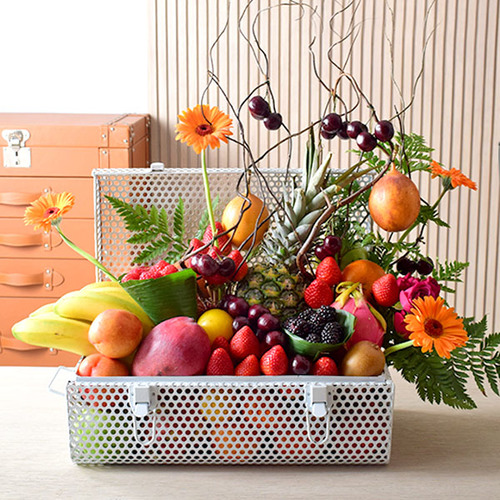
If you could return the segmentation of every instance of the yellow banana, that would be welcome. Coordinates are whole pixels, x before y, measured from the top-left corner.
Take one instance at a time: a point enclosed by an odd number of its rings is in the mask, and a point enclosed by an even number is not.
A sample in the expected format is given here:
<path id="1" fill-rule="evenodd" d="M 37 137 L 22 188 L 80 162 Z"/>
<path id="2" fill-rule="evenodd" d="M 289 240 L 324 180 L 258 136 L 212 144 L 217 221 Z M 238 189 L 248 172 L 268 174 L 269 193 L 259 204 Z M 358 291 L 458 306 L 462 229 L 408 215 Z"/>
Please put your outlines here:
<path id="1" fill-rule="evenodd" d="M 12 333 L 15 338 L 29 344 L 37 346 L 58 349 L 84 356 L 97 352 L 92 344 L 88 341 L 88 333 L 90 326 L 90 322 L 64 318 L 53 312 L 45 312 L 35 316 L 26 318 L 12 326 Z"/>
<path id="2" fill-rule="evenodd" d="M 29 314 L 29 317 L 32 317 L 51 312 L 53 312 L 55 305 L 55 303 L 50 303 L 42 306 Z"/>
<path id="3" fill-rule="evenodd" d="M 81 290 L 90 290 L 94 289 L 111 288 L 111 289 L 116 288 L 123 290 L 118 282 L 112 281 L 103 281 L 101 282 L 97 282 L 91 283 L 83 287 Z"/>
<path id="4" fill-rule="evenodd" d="M 144 336 L 153 328 L 154 324 L 141 307 L 127 295 L 123 295 L 112 287 L 99 290 L 82 290 L 68 293 L 59 299 L 55 304 L 54 311 L 61 316 L 75 319 L 88 321 L 92 322 L 100 313 L 108 309 L 119 309 L 126 310 L 136 315 L 143 325 Z"/>

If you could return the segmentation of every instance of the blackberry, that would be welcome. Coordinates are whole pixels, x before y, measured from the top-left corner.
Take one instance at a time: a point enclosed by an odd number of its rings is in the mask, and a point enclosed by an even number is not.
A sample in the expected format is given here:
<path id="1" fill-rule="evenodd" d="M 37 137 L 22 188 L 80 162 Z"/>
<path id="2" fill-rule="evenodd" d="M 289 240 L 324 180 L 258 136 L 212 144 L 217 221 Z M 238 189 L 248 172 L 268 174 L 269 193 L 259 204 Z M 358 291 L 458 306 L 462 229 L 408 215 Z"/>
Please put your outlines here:
<path id="1" fill-rule="evenodd" d="M 313 322 L 308 322 L 308 331 L 311 335 L 312 334 L 316 335 L 320 337 L 323 329 L 323 325 L 319 324 L 318 322 L 312 323 Z"/>
<path id="2" fill-rule="evenodd" d="M 304 338 L 309 332 L 309 324 L 305 320 L 298 317 L 293 317 L 286 320 L 284 324 L 284 328 L 288 331 L 293 334 Z"/>
<path id="3" fill-rule="evenodd" d="M 321 336 L 316 333 L 309 333 L 305 339 L 308 342 L 314 343 L 318 343 L 321 342 Z"/>
<path id="4" fill-rule="evenodd" d="M 336 321 L 337 319 L 337 313 L 335 308 L 327 306 L 321 306 L 315 313 L 318 318 L 319 323 L 323 325 L 327 324 L 327 323 Z"/>
<path id="5" fill-rule="evenodd" d="M 321 333 L 321 340 L 323 343 L 334 344 L 339 344 L 344 340 L 345 336 L 345 332 L 343 326 L 337 322 L 328 322 L 324 327 Z"/>
<path id="6" fill-rule="evenodd" d="M 307 308 L 298 314 L 297 318 L 309 321 L 310 316 L 315 313 L 314 309 L 310 308 Z"/>

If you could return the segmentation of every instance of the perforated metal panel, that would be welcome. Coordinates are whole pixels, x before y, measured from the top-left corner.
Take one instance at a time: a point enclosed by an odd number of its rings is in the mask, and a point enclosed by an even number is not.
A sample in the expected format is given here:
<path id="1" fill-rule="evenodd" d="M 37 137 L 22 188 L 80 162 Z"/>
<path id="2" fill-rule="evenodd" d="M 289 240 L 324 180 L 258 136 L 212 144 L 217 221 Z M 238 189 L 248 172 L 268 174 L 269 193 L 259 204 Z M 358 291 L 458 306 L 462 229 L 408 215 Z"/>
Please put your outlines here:
<path id="1" fill-rule="evenodd" d="M 184 201 L 185 215 L 186 241 L 190 240 L 197 231 L 200 218 L 205 209 L 205 197 L 201 169 L 187 168 L 168 168 L 156 171 L 151 169 L 97 169 L 93 171 L 95 194 L 96 248 L 96 256 L 116 277 L 127 271 L 140 250 L 140 245 L 132 245 L 126 242 L 131 235 L 125 229 L 123 221 L 105 197 L 111 196 L 132 204 L 140 204 L 148 210 L 154 205 L 159 209 L 164 207 L 170 219 L 180 198 Z M 283 189 L 291 189 L 291 177 L 300 178 L 299 171 L 291 170 L 288 178 L 284 169 L 261 169 L 262 176 L 253 175 L 250 179 L 250 191 L 262 199 L 271 210 L 276 206 L 274 197 L 280 199 Z M 214 214 L 219 220 L 226 203 L 237 195 L 237 187 L 244 192 L 245 186 L 242 176 L 242 169 L 208 169 L 208 174 L 212 198 L 219 200 Z M 369 223 L 366 211 L 353 213 L 352 217 L 360 222 Z M 359 178 L 360 185 L 364 185 L 371 180 L 370 174 Z M 332 170 L 333 175 L 340 174 L 341 170 Z M 104 279 L 104 275 L 100 274 L 99 279 Z"/>
<path id="2" fill-rule="evenodd" d="M 74 462 L 81 464 L 218 464 L 375 464 L 388 463 L 390 455 L 394 388 L 390 377 L 385 374 L 380 377 L 357 379 L 342 377 L 251 377 L 245 378 L 223 377 L 94 379 L 80 378 L 68 384 L 67 394 L 71 456 Z"/>

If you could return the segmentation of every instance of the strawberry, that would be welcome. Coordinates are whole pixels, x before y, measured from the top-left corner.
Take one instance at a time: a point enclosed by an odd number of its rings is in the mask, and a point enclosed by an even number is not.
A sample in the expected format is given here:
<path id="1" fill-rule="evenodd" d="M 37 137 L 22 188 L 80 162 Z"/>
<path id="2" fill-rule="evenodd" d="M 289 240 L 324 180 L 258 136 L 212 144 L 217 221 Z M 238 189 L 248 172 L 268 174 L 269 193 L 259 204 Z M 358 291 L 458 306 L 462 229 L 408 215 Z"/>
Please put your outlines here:
<path id="1" fill-rule="evenodd" d="M 287 374 L 288 370 L 288 366 L 289 362 L 286 353 L 281 345 L 276 345 L 264 353 L 260 361 L 260 367 L 261 371 L 264 375 L 273 376 L 278 376 Z"/>
<path id="2" fill-rule="evenodd" d="M 246 262 L 243 262 L 243 257 L 239 250 L 235 249 L 229 253 L 228 257 L 234 261 L 235 265 L 236 271 L 231 280 L 237 281 L 241 281 L 246 275 L 248 271 L 248 266 Z M 241 263 L 241 268 L 240 266 Z"/>
<path id="3" fill-rule="evenodd" d="M 314 364 L 312 370 L 312 375 L 327 376 L 338 375 L 338 369 L 336 363 L 330 357 L 323 356 L 318 359 Z"/>
<path id="4" fill-rule="evenodd" d="M 217 242 L 218 246 L 222 251 L 223 255 L 227 255 L 230 253 L 231 249 L 230 239 L 226 234 L 217 238 Z M 206 229 L 202 240 L 204 244 L 210 243 L 214 238 L 212 228 L 210 224 L 209 224 Z M 222 234 L 225 230 L 223 226 L 220 222 L 216 222 L 215 225 L 216 231 L 216 235 Z"/>
<path id="5" fill-rule="evenodd" d="M 206 371 L 206 375 L 213 375 L 217 376 L 226 375 L 234 375 L 234 369 L 232 361 L 228 353 L 225 349 L 221 348 L 216 348 L 212 353 L 209 359 Z"/>
<path id="6" fill-rule="evenodd" d="M 333 301 L 334 298 L 332 289 L 327 282 L 317 278 L 305 289 L 304 294 L 304 298 L 308 306 L 312 308 L 318 308 L 323 305 L 330 305 Z"/>
<path id="7" fill-rule="evenodd" d="M 379 305 L 386 307 L 390 307 L 394 305 L 398 302 L 399 298 L 399 293 L 400 291 L 398 286 L 396 277 L 391 274 L 385 274 L 374 282 L 372 286 L 372 293 L 374 298 Z"/>
<path id="8" fill-rule="evenodd" d="M 260 344 L 258 339 L 252 330 L 249 326 L 244 326 L 233 335 L 230 342 L 230 353 L 234 360 L 240 361 L 253 353 L 257 357 L 260 353 Z"/>
<path id="9" fill-rule="evenodd" d="M 153 279 L 160 277 L 159 271 L 153 268 L 150 268 L 142 272 L 139 278 L 140 280 Z"/>
<path id="10" fill-rule="evenodd" d="M 138 280 L 143 272 L 147 270 L 147 267 L 143 266 L 139 267 L 137 267 L 133 268 L 127 272 L 127 274 L 122 278 L 122 282 L 125 282 L 129 280 Z"/>
<path id="11" fill-rule="evenodd" d="M 320 279 L 324 281 L 330 286 L 336 285 L 342 281 L 342 274 L 340 269 L 336 261 L 333 256 L 328 256 L 321 261 L 316 270 L 316 278 Z"/>
<path id="12" fill-rule="evenodd" d="M 253 353 L 245 358 L 236 366 L 234 374 L 237 376 L 256 376 L 260 375 L 260 367 L 258 359 Z"/>
<path id="13" fill-rule="evenodd" d="M 226 350 L 228 353 L 230 352 L 228 339 L 222 336 L 217 336 L 213 341 L 211 347 L 212 351 L 213 351 L 218 348 L 222 348 Z"/>

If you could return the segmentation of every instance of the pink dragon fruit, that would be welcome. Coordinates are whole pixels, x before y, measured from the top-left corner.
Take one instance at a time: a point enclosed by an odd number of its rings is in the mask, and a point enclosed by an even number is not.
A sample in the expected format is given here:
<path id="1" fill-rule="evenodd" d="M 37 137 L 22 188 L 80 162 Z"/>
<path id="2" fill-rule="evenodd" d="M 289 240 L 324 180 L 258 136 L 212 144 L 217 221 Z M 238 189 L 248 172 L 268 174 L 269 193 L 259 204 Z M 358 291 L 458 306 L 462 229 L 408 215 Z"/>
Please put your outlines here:
<path id="1" fill-rule="evenodd" d="M 354 332 L 351 338 L 346 344 L 347 349 L 359 341 L 366 340 L 370 341 L 382 347 L 384 334 L 387 326 L 385 320 L 380 313 L 373 308 L 364 298 L 362 287 L 359 283 L 343 282 L 337 286 L 337 291 L 340 292 L 332 306 L 337 309 L 341 309 L 353 314 L 356 318 Z"/>

